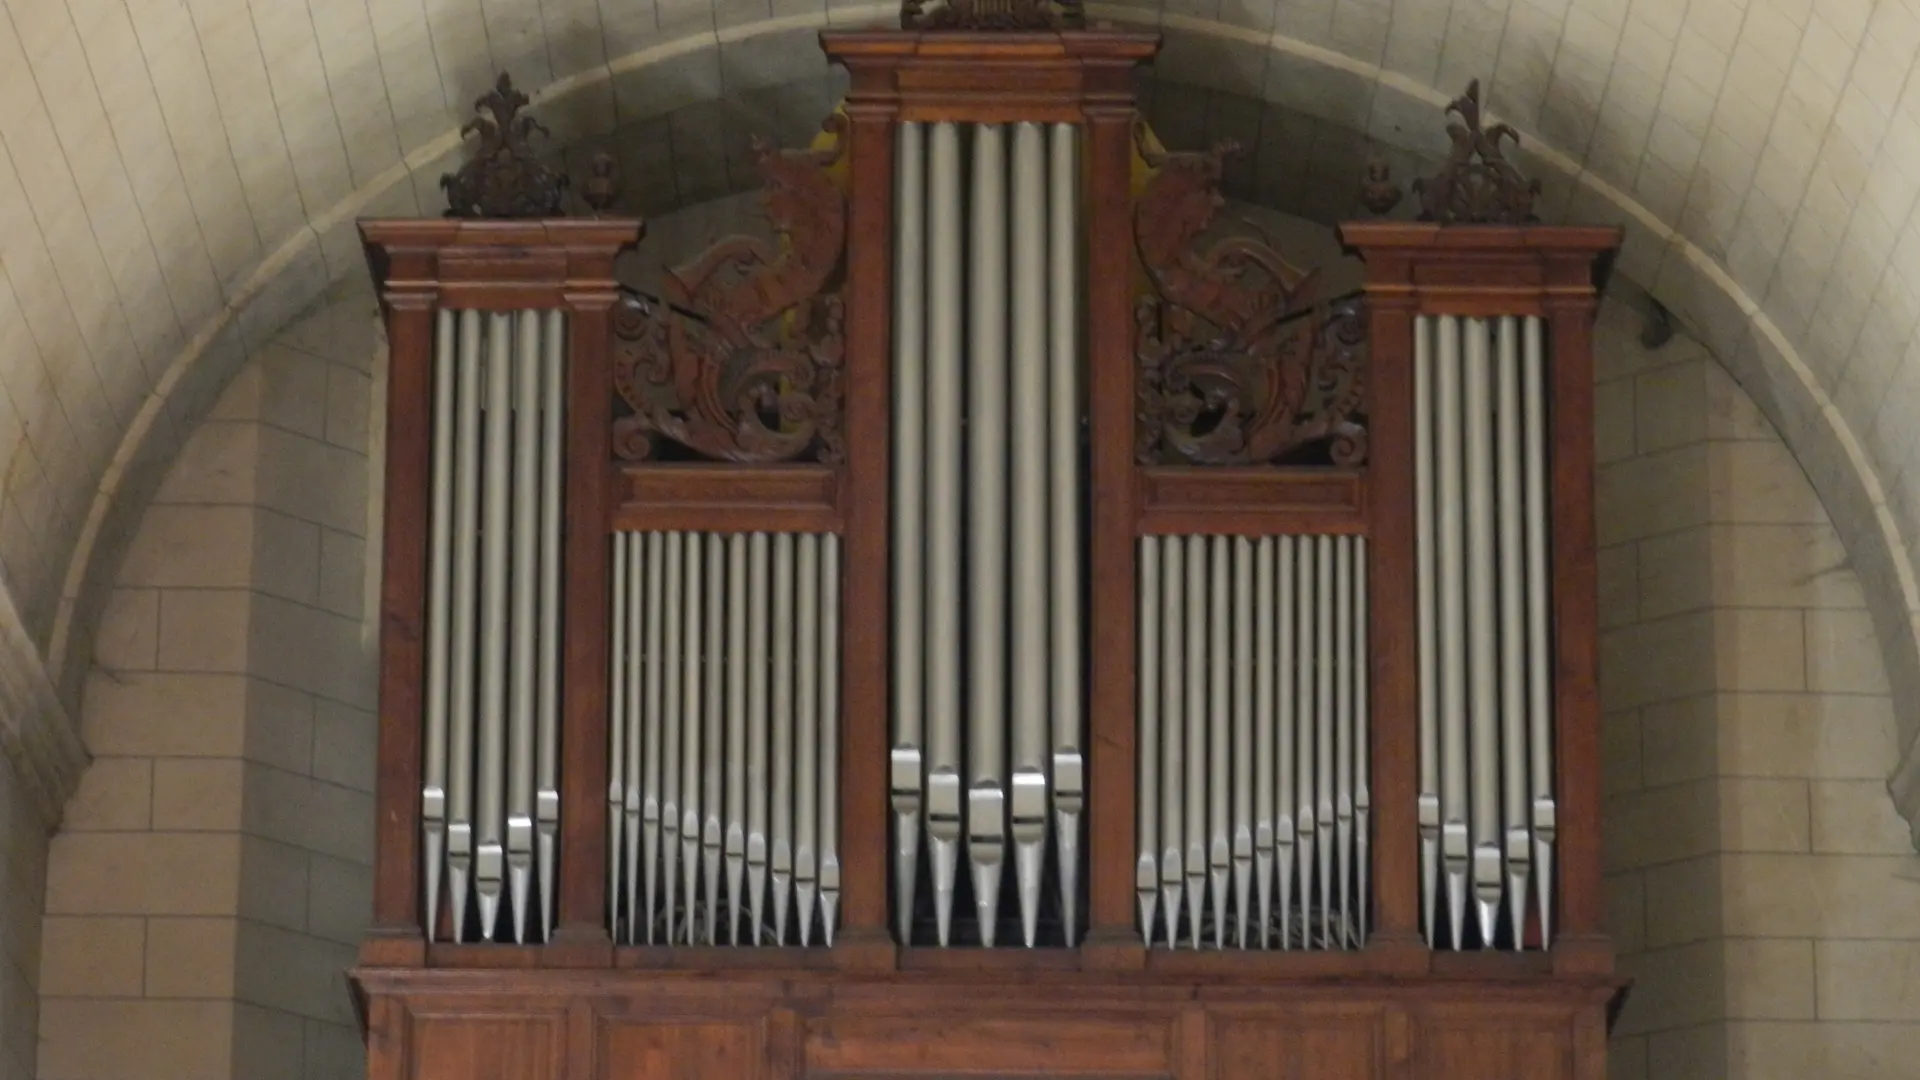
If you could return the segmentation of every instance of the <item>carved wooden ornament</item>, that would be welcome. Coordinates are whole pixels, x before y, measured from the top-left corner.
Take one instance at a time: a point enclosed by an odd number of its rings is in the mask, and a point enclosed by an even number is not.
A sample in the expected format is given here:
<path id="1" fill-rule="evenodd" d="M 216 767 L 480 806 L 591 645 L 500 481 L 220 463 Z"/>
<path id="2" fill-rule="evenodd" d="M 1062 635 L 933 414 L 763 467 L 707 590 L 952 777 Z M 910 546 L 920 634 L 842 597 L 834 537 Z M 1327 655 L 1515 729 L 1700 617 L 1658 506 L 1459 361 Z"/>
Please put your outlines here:
<path id="1" fill-rule="evenodd" d="M 1463 95 L 1450 103 L 1446 111 L 1460 118 L 1447 126 L 1451 144 L 1446 161 L 1432 177 L 1413 181 L 1412 187 L 1420 202 L 1420 219 L 1443 224 L 1490 224 L 1515 225 L 1535 223 L 1533 203 L 1541 188 L 1538 181 L 1525 177 L 1504 156 L 1501 143 L 1509 140 L 1518 145 L 1518 133 L 1504 122 L 1485 129 L 1482 124 L 1479 80 L 1474 79 Z"/>
<path id="2" fill-rule="evenodd" d="M 640 461 L 655 457 L 664 438 L 702 459 L 740 463 L 810 461 L 837 463 L 844 459 L 842 423 L 843 302 L 830 290 L 843 260 L 846 232 L 845 196 L 828 173 L 840 150 L 777 151 L 756 139 L 753 149 L 766 180 L 761 202 L 777 239 L 774 245 L 746 235 L 727 238 L 664 277 L 659 305 L 630 292 L 623 296 L 615 314 L 614 389 L 631 412 L 614 423 L 614 448 L 620 459 Z"/>
<path id="3" fill-rule="evenodd" d="M 901 11 L 901 29 L 913 31 L 1053 31 L 1084 28 L 1085 18 L 1081 0 L 947 0 L 928 10 L 924 0 L 903 0 Z"/>
<path id="4" fill-rule="evenodd" d="M 1135 455 L 1140 464 L 1242 465 L 1274 463 L 1297 458 L 1314 443 L 1325 443 L 1327 460 L 1342 466 L 1360 465 L 1367 456 L 1367 436 L 1358 414 L 1364 399 L 1365 320 L 1356 303 L 1330 305 L 1316 302 L 1314 276 L 1290 266 L 1270 244 L 1252 237 L 1205 238 L 1223 201 L 1219 189 L 1224 158 L 1239 149 L 1229 142 L 1204 153 L 1165 153 L 1145 147 L 1141 150 L 1155 173 L 1135 206 L 1136 249 L 1152 285 L 1136 304 L 1138 393 Z"/>
<path id="5" fill-rule="evenodd" d="M 465 218 L 531 218 L 559 216 L 568 178 L 538 161 L 529 143 L 532 133 L 551 134 L 540 122 L 522 112 L 531 99 L 513 86 L 510 75 L 502 71 L 493 90 L 474 101 L 477 116 L 462 126 L 461 135 L 479 134 L 478 152 L 455 172 L 443 175 L 440 182 L 450 201 L 447 216 Z"/>

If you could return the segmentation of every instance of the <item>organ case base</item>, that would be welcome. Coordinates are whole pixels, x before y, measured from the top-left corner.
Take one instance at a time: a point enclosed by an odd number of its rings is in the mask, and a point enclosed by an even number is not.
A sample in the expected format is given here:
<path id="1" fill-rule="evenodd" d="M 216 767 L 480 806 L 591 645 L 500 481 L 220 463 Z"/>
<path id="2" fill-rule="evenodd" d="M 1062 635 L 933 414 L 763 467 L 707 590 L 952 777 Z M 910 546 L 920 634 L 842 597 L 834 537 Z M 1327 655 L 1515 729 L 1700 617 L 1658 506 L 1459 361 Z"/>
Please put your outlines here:
<path id="1" fill-rule="evenodd" d="M 1607 1010 L 1620 985 L 1615 978 L 1418 979 L 1351 978 L 1283 983 L 1222 980 L 1147 983 L 1128 975 L 956 973 L 669 973 L 417 971 L 360 971 L 369 1002 L 370 1080 L 796 1080 L 825 1077 L 924 1080 L 1084 1076 L 1136 1080 L 1604 1080 Z"/>

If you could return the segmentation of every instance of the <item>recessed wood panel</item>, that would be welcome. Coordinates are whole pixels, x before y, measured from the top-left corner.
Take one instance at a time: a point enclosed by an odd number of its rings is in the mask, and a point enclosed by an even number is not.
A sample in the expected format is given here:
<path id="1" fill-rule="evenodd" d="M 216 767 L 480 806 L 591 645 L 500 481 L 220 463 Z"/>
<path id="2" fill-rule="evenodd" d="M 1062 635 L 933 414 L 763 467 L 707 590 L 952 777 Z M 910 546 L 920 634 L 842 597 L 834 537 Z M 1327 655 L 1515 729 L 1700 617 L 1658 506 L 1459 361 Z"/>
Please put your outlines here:
<path id="1" fill-rule="evenodd" d="M 1559 1080 L 1575 1076 L 1571 1026 L 1542 1017 L 1531 1022 L 1523 1014 L 1493 1023 L 1483 1014 L 1469 1019 L 1456 1010 L 1438 1010 L 1423 1017 L 1419 1027 L 1417 1051 L 1418 1076 L 1471 1078 L 1475 1080 Z"/>
<path id="2" fill-rule="evenodd" d="M 598 1051 L 600 1080 L 767 1080 L 769 1055 L 765 1025 L 717 1022 L 662 1022 L 658 1023 L 614 1023 L 603 1026 Z"/>
<path id="3" fill-rule="evenodd" d="M 1383 1075 L 1381 1015 L 1377 1010 L 1328 1010 L 1302 1008 L 1261 1015 L 1232 1015 L 1214 1019 L 1209 1080 L 1379 1080 Z"/>
<path id="4" fill-rule="evenodd" d="M 474 1012 L 456 1018 L 438 1015 L 414 1015 L 411 1036 L 412 1080 L 557 1080 L 564 1075 L 564 1023 L 560 1017 L 532 1017 Z"/>
<path id="5" fill-rule="evenodd" d="M 1081 1019 L 1068 1013 L 1002 1018 L 958 1016 L 932 1009 L 921 1015 L 848 1018 L 823 1024 L 810 1031 L 806 1049 L 807 1073 L 873 1071 L 940 1074 L 985 1072 L 1010 1076 L 1157 1075 L 1170 1071 L 1172 1043 L 1170 1023 L 1157 1018 Z"/>

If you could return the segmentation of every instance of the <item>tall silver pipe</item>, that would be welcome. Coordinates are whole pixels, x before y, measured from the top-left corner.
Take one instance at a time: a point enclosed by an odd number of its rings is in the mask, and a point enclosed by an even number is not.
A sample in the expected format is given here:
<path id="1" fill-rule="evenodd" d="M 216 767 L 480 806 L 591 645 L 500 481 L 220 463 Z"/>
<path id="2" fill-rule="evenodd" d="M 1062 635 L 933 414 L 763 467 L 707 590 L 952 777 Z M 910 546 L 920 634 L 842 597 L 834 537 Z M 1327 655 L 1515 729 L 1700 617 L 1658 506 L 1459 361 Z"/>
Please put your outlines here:
<path id="1" fill-rule="evenodd" d="M 771 588 L 771 542 L 767 533 L 755 532 L 750 540 L 749 596 L 748 711 L 746 788 L 747 792 L 747 907 L 754 946 L 763 943 L 763 900 L 765 896 L 769 846 L 768 813 L 770 772 L 768 763 L 769 717 L 769 665 L 771 661 L 769 606 Z"/>
<path id="2" fill-rule="evenodd" d="M 639 943 L 645 934 L 640 896 L 643 852 L 657 848 L 657 778 L 650 784 L 643 770 L 643 760 L 657 755 L 657 668 L 660 565 L 663 549 L 659 533 L 626 535 L 629 550 L 626 721 L 625 856 L 624 863 L 627 941 Z"/>
<path id="3" fill-rule="evenodd" d="M 622 920 L 622 878 L 623 868 L 628 706 L 627 690 L 629 669 L 636 661 L 627 626 L 632 608 L 629 593 L 629 574 L 637 571 L 630 558 L 630 533 L 615 533 L 612 545 L 612 599 L 610 617 L 611 651 L 609 698 L 608 870 L 607 877 L 609 911 L 617 941 Z"/>
<path id="4" fill-rule="evenodd" d="M 803 946 L 810 944 L 818 881 L 818 807 L 820 758 L 819 753 L 819 682 L 821 651 L 819 632 L 819 586 L 820 580 L 819 535 L 805 534 L 798 538 L 795 680 L 796 726 L 794 735 L 795 817 L 793 868 L 799 942 Z"/>
<path id="5" fill-rule="evenodd" d="M 1185 753 L 1186 775 L 1185 867 L 1190 943 L 1196 949 L 1201 943 L 1208 857 L 1207 785 L 1209 713 L 1208 706 L 1208 606 L 1209 592 L 1207 539 L 1202 536 L 1187 537 L 1186 705 L 1185 710 L 1187 744 Z"/>
<path id="6" fill-rule="evenodd" d="M 961 601 L 960 595 L 962 344 L 962 251 L 959 214 L 932 214 L 928 258 L 927 537 L 928 541 L 927 642 L 949 643 L 927 652 L 926 823 L 939 944 L 948 945 L 962 824 L 960 765 L 960 680 L 959 653 Z M 958 207 L 962 199 L 959 130 L 953 123 L 938 123 L 931 128 L 927 203 L 937 207 Z"/>
<path id="7" fill-rule="evenodd" d="M 666 565 L 667 537 L 664 533 L 654 532 L 646 534 L 647 550 L 644 562 L 647 578 L 644 679 L 646 696 L 642 726 L 642 748 L 640 756 L 642 848 L 637 866 L 643 881 L 632 915 L 637 925 L 638 941 L 653 944 L 662 831 L 662 768 L 663 728 L 666 723 L 665 673 L 670 665 L 665 657 L 666 581 L 676 570 Z"/>
<path id="8" fill-rule="evenodd" d="M 1161 602 L 1160 537 L 1146 536 L 1140 539 L 1139 658 L 1139 711 L 1137 803 L 1137 844 L 1136 887 L 1142 937 L 1149 947 L 1153 944 L 1159 887 L 1158 849 L 1159 843 L 1160 715 L 1160 638 Z"/>
<path id="9" fill-rule="evenodd" d="M 775 534 L 773 542 L 772 672 L 773 706 L 771 737 L 771 774 L 772 794 L 770 840 L 774 941 L 784 946 L 792 888 L 793 850 L 795 681 L 794 677 L 795 601 L 795 547 L 793 534 Z"/>
<path id="10" fill-rule="evenodd" d="M 1439 570 L 1438 622 L 1440 706 L 1442 843 L 1450 940 L 1455 950 L 1463 947 L 1470 851 L 1467 778 L 1468 724 L 1463 492 L 1460 328 L 1455 317 L 1441 316 L 1437 326 L 1436 461 L 1437 482 L 1435 486 Z"/>
<path id="11" fill-rule="evenodd" d="M 424 915 L 427 940 L 436 940 L 447 842 L 447 774 L 451 617 L 454 600 L 452 594 L 455 403 L 457 330 L 455 312 L 442 308 L 436 312 L 432 436 L 428 673 L 426 692 L 427 701 L 422 770 L 422 799 Z"/>
<path id="12" fill-rule="evenodd" d="M 723 847 L 724 764 L 726 700 L 726 643 L 728 631 L 728 545 L 733 538 L 711 533 L 706 539 L 707 561 L 706 637 L 704 651 L 705 687 L 704 695 L 705 727 L 703 739 L 700 843 L 702 887 L 705 900 L 702 912 L 707 945 L 717 945 L 722 906 L 720 887 Z"/>
<path id="13" fill-rule="evenodd" d="M 840 687 L 841 637 L 840 536 L 830 533 L 823 537 L 820 636 L 824 658 L 821 668 L 820 740 L 819 881 L 823 941 L 829 947 L 833 944 L 841 886 L 841 866 L 837 851 L 839 812 L 839 734 L 841 722 Z"/>
<path id="14" fill-rule="evenodd" d="M 1482 943 L 1491 944 L 1499 911 L 1502 880 L 1499 809 L 1498 670 L 1495 577 L 1490 339 L 1489 322 L 1474 318 L 1466 323 L 1466 369 L 1463 425 L 1467 443 L 1469 706 L 1470 819 L 1473 849 L 1473 889 Z"/>
<path id="15" fill-rule="evenodd" d="M 561 508 L 564 498 L 562 475 L 566 317 L 562 310 L 545 312 L 540 420 L 541 458 L 539 637 L 541 649 L 536 774 L 536 853 L 545 932 L 550 935 L 557 919 L 556 870 L 560 819 L 559 768 L 560 746 L 560 656 Z M 613 883 L 616 860 L 609 863 L 609 882 Z"/>
<path id="16" fill-rule="evenodd" d="M 669 849 L 669 874 L 667 942 L 692 943 L 699 881 L 700 800 L 702 739 L 705 710 L 702 695 L 704 680 L 702 645 L 706 637 L 705 576 L 705 533 L 687 533 L 685 563 L 686 612 L 684 616 L 680 726 L 678 850 Z M 672 860 L 680 863 L 681 889 L 677 905 L 672 887 Z"/>
<path id="17" fill-rule="evenodd" d="M 753 666 L 748 647 L 749 605 L 748 536 L 736 533 L 727 539 L 727 654 L 726 785 L 723 849 L 726 868 L 729 941 L 739 945 L 747 846 L 746 792 L 748 787 L 747 766 L 749 754 L 749 671 Z"/>
<path id="18" fill-rule="evenodd" d="M 896 175 L 894 359 L 893 588 L 894 629 L 893 710 L 890 792 L 894 815 L 896 915 L 900 943 L 909 944 L 916 889 L 923 777 L 923 711 L 926 707 L 924 618 L 925 495 L 926 387 L 926 329 L 922 321 L 929 300 L 926 286 L 925 153 L 922 123 L 899 124 Z"/>
<path id="19" fill-rule="evenodd" d="M 1528 827 L 1528 764 L 1526 758 L 1525 665 L 1526 631 L 1525 611 L 1522 471 L 1519 321 L 1508 316 L 1498 322 L 1496 436 L 1499 530 L 1498 554 L 1500 615 L 1499 619 L 1501 811 L 1505 829 L 1506 902 L 1514 949 L 1522 948 L 1531 869 L 1531 836 Z"/>
<path id="20" fill-rule="evenodd" d="M 1278 726 L 1275 692 L 1276 672 L 1275 613 L 1282 599 L 1276 592 L 1274 537 L 1260 536 L 1255 547 L 1255 577 L 1252 594 L 1256 614 L 1253 659 L 1255 680 L 1253 725 L 1254 791 L 1254 876 L 1257 905 L 1256 923 L 1258 945 L 1262 950 L 1270 947 L 1275 849 L 1275 742 Z"/>
<path id="21" fill-rule="evenodd" d="M 1330 650 L 1334 680 L 1334 808 L 1336 861 L 1335 872 L 1335 909 L 1338 913 L 1339 946 L 1352 947 L 1352 925 L 1351 888 L 1353 873 L 1353 750 L 1354 734 L 1351 691 L 1354 656 L 1352 649 L 1352 613 L 1356 598 L 1352 590 L 1352 537 L 1340 536 L 1332 539 L 1335 554 L 1334 603 L 1335 628 Z"/>
<path id="22" fill-rule="evenodd" d="M 1318 838 L 1316 764 L 1315 742 L 1318 732 L 1316 695 L 1318 646 L 1316 634 L 1317 548 L 1313 537 L 1299 537 L 1295 613 L 1297 622 L 1296 645 L 1296 852 L 1302 927 L 1299 939 L 1304 947 L 1312 947 L 1312 918 Z"/>
<path id="23" fill-rule="evenodd" d="M 687 711 L 682 674 L 686 648 L 685 621 L 688 605 L 688 583 L 687 534 L 677 531 L 666 534 L 665 626 L 662 665 L 664 687 L 661 730 L 660 845 L 661 892 L 659 898 L 664 925 L 658 937 L 662 944 L 673 944 L 674 936 L 679 862 L 681 747 L 684 719 Z"/>
<path id="24" fill-rule="evenodd" d="M 1356 550 L 1354 568 L 1354 654 L 1356 658 L 1353 677 L 1357 733 L 1355 741 L 1355 859 L 1358 868 L 1357 909 L 1359 944 L 1363 946 L 1369 934 L 1371 901 L 1370 879 L 1371 767 L 1370 740 L 1371 734 L 1369 640 L 1369 545 L 1366 537 L 1355 537 Z"/>
<path id="25" fill-rule="evenodd" d="M 1082 689 L 1079 517 L 1082 497 L 1078 460 L 1079 408 L 1079 273 L 1078 198 L 1080 175 L 1077 159 L 1079 127 L 1061 122 L 1051 127 L 1049 182 L 1049 414 L 1048 423 L 1051 556 L 1050 567 L 1051 643 L 1054 675 L 1052 684 L 1053 778 L 1056 847 L 1065 939 L 1069 946 L 1077 942 L 1078 881 L 1080 820 L 1085 804 L 1085 770 L 1081 747 Z"/>
<path id="26" fill-rule="evenodd" d="M 1237 947 L 1247 949 L 1253 862 L 1254 694 L 1253 683 L 1253 608 L 1261 605 L 1253 588 L 1253 541 L 1243 536 L 1232 539 L 1233 551 L 1233 718 L 1231 755 L 1232 773 L 1232 864 Z"/>
<path id="27" fill-rule="evenodd" d="M 1227 937 L 1227 903 L 1229 896 L 1231 868 L 1231 741 L 1232 733 L 1230 663 L 1231 596 L 1230 591 L 1231 556 L 1228 537 L 1216 536 L 1211 539 L 1208 660 L 1208 853 L 1215 947 L 1224 948 Z"/>
<path id="28" fill-rule="evenodd" d="M 1433 318 L 1424 315 L 1415 319 L 1415 394 L 1416 550 L 1419 790 L 1417 811 L 1421 850 L 1422 928 L 1430 946 L 1438 943 L 1434 922 L 1440 869 L 1441 810 L 1440 805 L 1439 695 L 1437 655 L 1439 630 L 1436 618 L 1437 562 L 1436 558 L 1434 437 Z"/>
<path id="29" fill-rule="evenodd" d="M 1188 617 L 1185 560 L 1187 544 L 1179 537 L 1169 537 L 1162 541 L 1164 564 L 1162 650 L 1159 660 L 1162 670 L 1163 764 L 1160 814 L 1162 831 L 1160 864 L 1167 947 L 1177 948 L 1185 877 L 1183 869 L 1187 726 L 1185 626 Z"/>
<path id="30" fill-rule="evenodd" d="M 1316 759 L 1315 768 L 1319 911 L 1321 920 L 1321 948 L 1331 947 L 1334 891 L 1332 887 L 1335 813 L 1333 762 L 1335 720 L 1333 688 L 1338 679 L 1332 665 L 1335 658 L 1332 610 L 1338 603 L 1334 587 L 1334 545 L 1332 537 L 1319 536 L 1315 537 L 1318 578 L 1315 591 L 1316 621 L 1314 663 L 1316 669 L 1315 730 Z"/>
<path id="31" fill-rule="evenodd" d="M 516 340 L 512 360 L 512 526 L 509 535 L 511 562 L 511 668 L 507 760 L 506 854 L 509 895 L 512 903 L 514 941 L 526 942 L 534 877 L 534 790 L 537 734 L 538 684 L 536 607 L 539 563 L 540 467 L 541 313 L 527 310 L 513 318 Z"/>
<path id="32" fill-rule="evenodd" d="M 1552 944 L 1553 849 L 1557 828 L 1556 804 L 1553 792 L 1551 655 L 1549 649 L 1549 632 L 1547 545 L 1551 522 L 1546 473 L 1548 459 L 1547 426 L 1547 356 L 1541 319 L 1532 316 L 1525 320 L 1523 346 L 1526 512 L 1529 768 L 1533 806 L 1534 879 L 1543 947 Z"/>
<path id="33" fill-rule="evenodd" d="M 511 490 L 512 316 L 506 313 L 488 314 L 484 437 L 484 478 L 482 550 L 481 707 L 477 760 L 474 881 L 483 937 L 494 939 L 504 887 L 504 852 L 507 701 L 506 675 L 509 663 L 509 517 Z"/>
<path id="34" fill-rule="evenodd" d="M 1274 831 L 1276 872 L 1278 876 L 1280 941 L 1282 949 L 1292 948 L 1292 906 L 1296 843 L 1301 831 L 1296 818 L 1305 801 L 1298 788 L 1295 754 L 1299 739 L 1299 680 L 1304 678 L 1295 637 L 1298 615 L 1297 547 L 1301 546 L 1294 536 L 1280 536 L 1275 546 L 1276 589 L 1270 594 L 1277 613 L 1275 647 L 1277 722 L 1275 771 L 1277 779 L 1277 801 Z"/>
<path id="35" fill-rule="evenodd" d="M 968 397 L 969 532 L 969 607 L 968 846 L 982 945 L 993 945 L 1001 873 L 1006 843 L 1006 717 L 1005 646 L 1007 488 L 1005 442 L 1007 402 L 1006 319 L 1007 230 L 1004 128 L 993 123 L 973 126 L 969 269 Z"/>
<path id="36" fill-rule="evenodd" d="M 1040 124 L 1014 124 L 1012 175 L 1012 344 L 1010 398 L 1012 425 L 1011 585 L 1012 653 L 1010 825 L 1024 941 L 1029 949 L 1036 944 L 1049 809 L 1047 763 L 1050 735 L 1048 682 L 1065 682 L 1048 649 L 1047 559 L 1050 510 L 1046 487 L 1049 460 L 1047 380 L 1047 154 Z"/>
<path id="37" fill-rule="evenodd" d="M 469 310 L 459 313 L 454 492 L 452 654 L 447 785 L 448 809 L 447 841 L 449 898 L 454 941 L 464 941 L 472 885 L 473 855 L 472 785 L 474 736 L 476 723 L 474 658 L 478 635 L 477 619 L 478 577 L 476 537 L 479 529 L 481 389 L 481 312 Z"/>

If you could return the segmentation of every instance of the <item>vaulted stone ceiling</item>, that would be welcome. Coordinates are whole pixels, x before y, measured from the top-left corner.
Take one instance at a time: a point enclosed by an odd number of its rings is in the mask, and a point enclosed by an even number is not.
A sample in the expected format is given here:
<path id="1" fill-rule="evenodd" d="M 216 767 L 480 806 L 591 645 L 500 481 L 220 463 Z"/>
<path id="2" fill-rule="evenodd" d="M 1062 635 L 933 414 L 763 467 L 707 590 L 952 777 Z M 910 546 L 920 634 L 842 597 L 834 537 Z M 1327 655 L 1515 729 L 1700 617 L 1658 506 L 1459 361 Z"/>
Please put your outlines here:
<path id="1" fill-rule="evenodd" d="M 458 153 L 457 126 L 501 67 L 540 97 L 540 113 L 572 156 L 614 145 L 635 207 L 655 212 L 751 185 L 744 143 L 756 130 L 796 139 L 830 105 L 836 84 L 811 43 L 818 26 L 887 21 L 891 6 L 824 6 L 817 0 L 69 0 L 4 0 L 0 36 L 0 399 L 0 565 L 21 648 L 67 687 L 88 656 L 87 610 L 154 476 L 245 352 L 334 283 L 363 275 L 353 218 L 438 212 L 436 180 Z M 1834 515 L 1867 589 L 1909 742 L 1920 727 L 1919 597 L 1910 554 L 1920 520 L 1920 292 L 1920 82 L 1911 81 L 1920 22 L 1908 0 L 1177 0 L 1162 8 L 1090 4 L 1094 17 L 1163 27 L 1167 41 L 1150 100 L 1162 134 L 1178 146 L 1228 134 L 1252 145 L 1234 180 L 1245 195 L 1326 221 L 1342 215 L 1357 167 L 1371 146 L 1407 165 L 1443 145 L 1438 108 L 1475 76 L 1486 79 L 1490 108 L 1523 131 L 1526 167 L 1547 181 L 1547 217 L 1629 226 L 1620 272 L 1661 299 L 1713 347 L 1780 426 Z M 1651 479 L 1626 474 L 1603 481 L 1602 499 L 1657 498 Z M 1920 789 L 1901 775 L 1894 792 L 1912 818 Z"/>

